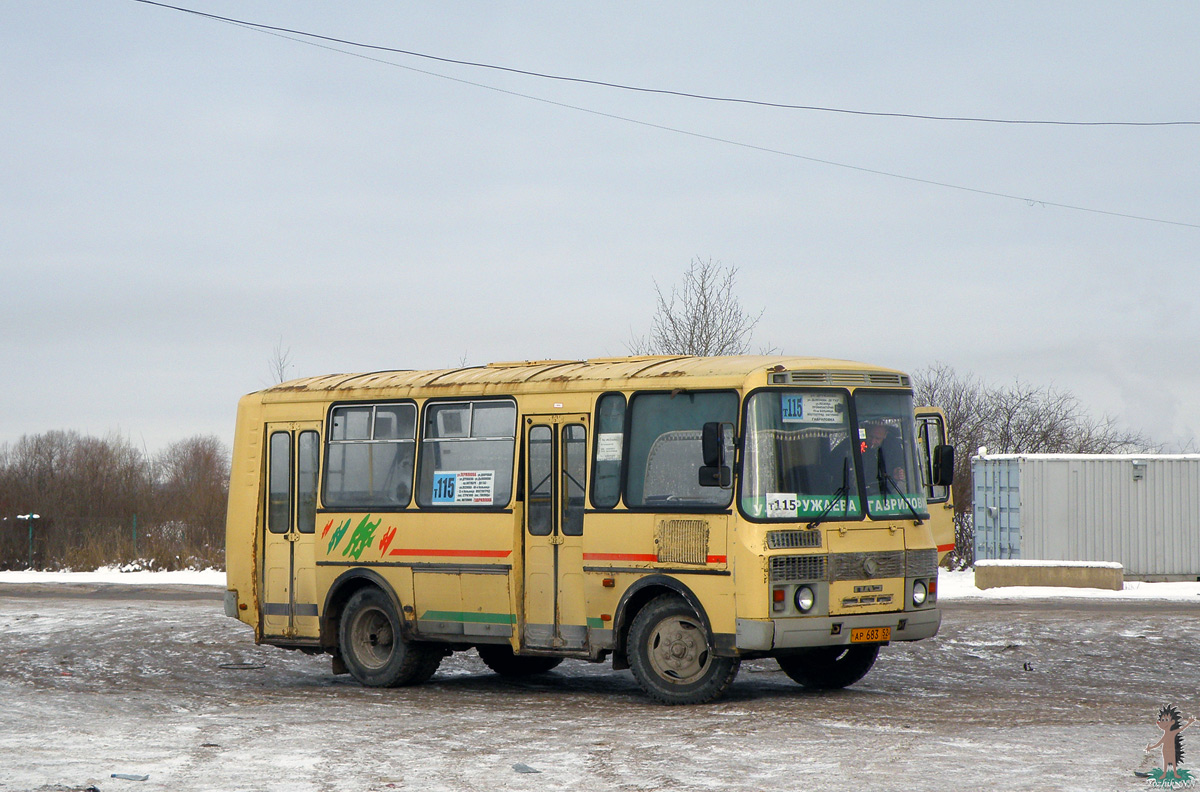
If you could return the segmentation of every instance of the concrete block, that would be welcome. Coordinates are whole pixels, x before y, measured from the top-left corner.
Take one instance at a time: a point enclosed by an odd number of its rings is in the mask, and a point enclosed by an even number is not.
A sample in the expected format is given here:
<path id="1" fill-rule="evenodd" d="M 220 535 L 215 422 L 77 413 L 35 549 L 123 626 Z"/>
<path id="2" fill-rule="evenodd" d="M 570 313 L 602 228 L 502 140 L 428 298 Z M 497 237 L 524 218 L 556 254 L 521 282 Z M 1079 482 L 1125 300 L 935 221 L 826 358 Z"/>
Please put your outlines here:
<path id="1" fill-rule="evenodd" d="M 980 589 L 1013 586 L 1035 586 L 1093 588 L 1119 591 L 1123 589 L 1123 566 L 1118 562 L 1029 561 L 1025 560 L 979 560 L 975 566 L 975 586 Z"/>

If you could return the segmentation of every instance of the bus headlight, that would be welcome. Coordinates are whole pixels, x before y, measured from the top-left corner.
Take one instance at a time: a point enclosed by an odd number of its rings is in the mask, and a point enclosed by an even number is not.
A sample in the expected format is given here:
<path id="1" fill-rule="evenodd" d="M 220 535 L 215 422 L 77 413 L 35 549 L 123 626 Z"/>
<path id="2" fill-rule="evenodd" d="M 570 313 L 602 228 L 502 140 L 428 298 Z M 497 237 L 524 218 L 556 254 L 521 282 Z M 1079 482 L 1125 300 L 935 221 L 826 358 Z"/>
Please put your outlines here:
<path id="1" fill-rule="evenodd" d="M 801 586 L 797 588 L 794 597 L 794 603 L 797 609 L 802 613 L 806 613 L 813 609 L 815 602 L 815 593 L 809 586 Z"/>
<path id="2" fill-rule="evenodd" d="M 926 602 L 928 594 L 925 582 L 918 580 L 913 583 L 912 601 L 914 606 L 921 606 Z"/>

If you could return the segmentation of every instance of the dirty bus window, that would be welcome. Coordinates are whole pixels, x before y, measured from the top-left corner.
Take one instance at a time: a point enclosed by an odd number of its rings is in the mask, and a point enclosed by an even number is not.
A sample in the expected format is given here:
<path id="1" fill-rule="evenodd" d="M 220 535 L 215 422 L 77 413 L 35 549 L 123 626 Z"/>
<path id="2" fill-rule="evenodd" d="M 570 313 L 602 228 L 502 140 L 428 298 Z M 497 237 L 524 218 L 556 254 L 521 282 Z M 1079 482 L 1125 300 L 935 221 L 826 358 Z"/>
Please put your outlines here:
<path id="1" fill-rule="evenodd" d="M 626 488 L 626 502 L 630 507 L 681 508 L 723 508 L 729 505 L 732 494 L 729 489 L 699 486 L 699 470 L 704 464 L 701 437 L 704 424 L 710 422 L 737 424 L 738 395 L 731 392 L 652 392 L 635 394 L 631 402 L 630 436 Z"/>
<path id="2" fill-rule="evenodd" d="M 625 412 L 625 396 L 619 393 L 608 393 L 598 399 L 596 413 L 596 435 L 593 459 L 593 484 L 591 497 L 594 506 L 598 508 L 611 508 L 617 505 L 620 498 L 620 477 L 624 436 Z"/>
<path id="3" fill-rule="evenodd" d="M 417 499 L 421 507 L 490 508 L 507 506 L 511 496 L 516 422 L 516 404 L 507 400 L 476 400 L 460 402 L 436 402 L 427 405 L 421 444 Z"/>
<path id="4" fill-rule="evenodd" d="M 378 509 L 395 509 L 407 506 L 411 498 L 415 446 L 416 406 L 410 403 L 338 406 L 331 409 L 324 496 L 325 506 L 338 508 L 367 507 Z"/>

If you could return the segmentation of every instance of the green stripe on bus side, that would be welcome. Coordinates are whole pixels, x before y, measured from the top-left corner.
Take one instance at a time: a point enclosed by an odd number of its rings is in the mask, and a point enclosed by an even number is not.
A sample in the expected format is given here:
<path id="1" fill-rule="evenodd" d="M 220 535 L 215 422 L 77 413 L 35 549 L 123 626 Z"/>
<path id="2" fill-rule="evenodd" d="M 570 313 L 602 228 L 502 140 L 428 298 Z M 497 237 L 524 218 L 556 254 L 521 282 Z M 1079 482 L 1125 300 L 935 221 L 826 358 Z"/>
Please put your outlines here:
<path id="1" fill-rule="evenodd" d="M 587 627 L 597 629 L 605 629 L 605 623 L 602 619 L 594 617 L 587 617 Z"/>
<path id="2" fill-rule="evenodd" d="M 470 623 L 501 624 L 513 625 L 517 622 L 514 614 L 497 613 L 454 612 L 445 611 L 426 611 L 418 619 L 422 621 L 444 621 Z"/>

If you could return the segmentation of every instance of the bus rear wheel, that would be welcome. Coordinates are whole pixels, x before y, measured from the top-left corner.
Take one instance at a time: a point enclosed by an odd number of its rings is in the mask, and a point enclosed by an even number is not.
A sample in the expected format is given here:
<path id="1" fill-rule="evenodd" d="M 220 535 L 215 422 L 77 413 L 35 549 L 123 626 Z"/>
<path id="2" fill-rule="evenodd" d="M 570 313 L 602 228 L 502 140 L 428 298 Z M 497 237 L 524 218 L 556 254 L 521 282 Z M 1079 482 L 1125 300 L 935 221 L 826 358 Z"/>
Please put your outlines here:
<path id="1" fill-rule="evenodd" d="M 493 672 L 505 677 L 522 677 L 547 672 L 558 666 L 564 658 L 541 656 L 516 656 L 509 645 L 489 645 L 477 646 L 478 655 Z"/>
<path id="2" fill-rule="evenodd" d="M 804 687 L 812 689 L 840 689 L 859 681 L 869 672 L 876 660 L 881 645 L 867 645 L 815 647 L 798 651 L 777 657 L 778 663 L 787 676 Z"/>
<path id="3" fill-rule="evenodd" d="M 631 670 L 642 689 L 654 700 L 670 705 L 706 703 L 723 695 L 732 683 L 740 667 L 740 658 L 718 657 L 713 651 L 711 638 L 702 620 L 684 599 L 676 595 L 662 595 L 648 603 L 633 620 L 628 637 L 628 657 Z"/>
<path id="4" fill-rule="evenodd" d="M 382 590 L 373 587 L 362 589 L 353 595 L 343 610 L 339 631 L 339 644 L 343 661 L 353 677 L 367 687 L 390 687 L 417 684 L 426 680 L 434 674 L 443 656 L 441 652 L 405 639 L 402 634 L 399 617 L 392 601 Z"/>

